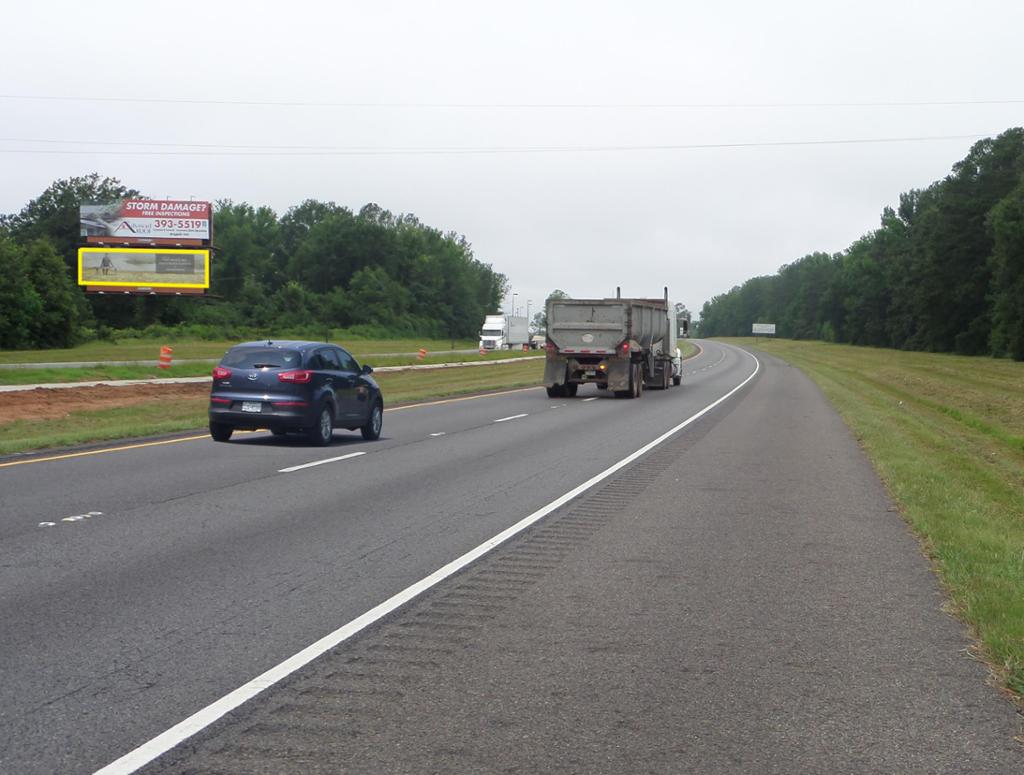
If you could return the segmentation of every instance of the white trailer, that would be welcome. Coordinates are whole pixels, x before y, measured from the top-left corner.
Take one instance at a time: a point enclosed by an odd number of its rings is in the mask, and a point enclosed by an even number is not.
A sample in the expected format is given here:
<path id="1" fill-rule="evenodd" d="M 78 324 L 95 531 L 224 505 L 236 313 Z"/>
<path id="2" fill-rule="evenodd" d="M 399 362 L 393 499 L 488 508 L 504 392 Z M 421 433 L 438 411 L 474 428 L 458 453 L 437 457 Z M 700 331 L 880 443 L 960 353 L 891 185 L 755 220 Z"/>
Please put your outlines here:
<path id="1" fill-rule="evenodd" d="M 498 350 L 521 349 L 530 342 L 527 317 L 497 314 L 486 316 L 480 332 L 479 348 L 487 350 Z"/>

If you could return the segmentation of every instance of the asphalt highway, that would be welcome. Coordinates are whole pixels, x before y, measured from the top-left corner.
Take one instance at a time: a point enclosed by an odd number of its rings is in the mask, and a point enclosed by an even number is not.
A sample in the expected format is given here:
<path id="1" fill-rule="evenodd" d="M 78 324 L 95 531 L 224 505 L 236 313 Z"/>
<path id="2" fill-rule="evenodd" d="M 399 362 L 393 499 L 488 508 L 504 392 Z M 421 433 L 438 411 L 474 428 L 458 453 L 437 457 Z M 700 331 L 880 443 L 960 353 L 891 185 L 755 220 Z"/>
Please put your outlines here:
<path id="1" fill-rule="evenodd" d="M 686 362 L 684 385 L 630 402 L 585 389 L 574 399 L 550 399 L 532 389 L 388 410 L 380 442 L 338 431 L 327 450 L 253 433 L 224 444 L 190 436 L 67 456 L 0 462 L 0 773 L 91 773 L 142 746 L 328 635 L 563 496 L 718 401 L 709 411 L 514 537 L 235 708 L 147 766 L 159 772 L 419 772 L 432 771 L 619 772 L 1013 772 L 1022 766 L 1019 720 L 1009 702 L 987 685 L 985 667 L 965 656 L 970 643 L 961 627 L 941 612 L 942 595 L 923 557 L 849 433 L 813 386 L 793 368 L 719 344 L 706 342 L 703 354 Z"/>

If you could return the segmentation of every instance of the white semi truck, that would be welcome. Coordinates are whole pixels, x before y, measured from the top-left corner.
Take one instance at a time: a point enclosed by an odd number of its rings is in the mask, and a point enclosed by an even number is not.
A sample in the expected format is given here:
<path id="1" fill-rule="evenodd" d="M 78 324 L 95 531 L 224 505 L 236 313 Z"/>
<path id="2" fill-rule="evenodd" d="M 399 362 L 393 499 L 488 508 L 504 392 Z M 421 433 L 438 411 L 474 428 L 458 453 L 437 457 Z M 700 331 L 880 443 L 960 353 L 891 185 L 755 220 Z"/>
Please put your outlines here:
<path id="1" fill-rule="evenodd" d="M 668 301 L 668 288 L 661 299 L 622 298 L 618 288 L 615 298 L 595 299 L 549 299 L 546 306 L 547 324 L 545 383 L 549 397 L 570 397 L 576 395 L 579 385 L 593 382 L 600 389 L 611 389 L 617 397 L 639 398 L 645 387 L 662 389 L 681 384 L 681 364 L 677 341 L 677 325 L 674 308 Z"/>
<path id="2" fill-rule="evenodd" d="M 480 332 L 480 338 L 479 345 L 480 349 L 495 350 L 521 349 L 530 342 L 527 317 L 497 314 L 486 316 Z"/>

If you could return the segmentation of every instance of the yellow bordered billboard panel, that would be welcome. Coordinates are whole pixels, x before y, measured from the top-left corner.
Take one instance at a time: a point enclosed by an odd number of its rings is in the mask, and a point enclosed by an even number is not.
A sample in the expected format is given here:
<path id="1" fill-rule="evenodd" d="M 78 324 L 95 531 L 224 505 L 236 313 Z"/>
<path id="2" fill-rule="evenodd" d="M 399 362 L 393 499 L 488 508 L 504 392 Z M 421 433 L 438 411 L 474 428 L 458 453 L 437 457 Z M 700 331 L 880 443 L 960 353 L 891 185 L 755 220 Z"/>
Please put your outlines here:
<path id="1" fill-rule="evenodd" d="M 210 251 L 206 249 L 189 249 L 81 247 L 78 251 L 78 284 L 83 286 L 207 289 L 209 285 Z"/>

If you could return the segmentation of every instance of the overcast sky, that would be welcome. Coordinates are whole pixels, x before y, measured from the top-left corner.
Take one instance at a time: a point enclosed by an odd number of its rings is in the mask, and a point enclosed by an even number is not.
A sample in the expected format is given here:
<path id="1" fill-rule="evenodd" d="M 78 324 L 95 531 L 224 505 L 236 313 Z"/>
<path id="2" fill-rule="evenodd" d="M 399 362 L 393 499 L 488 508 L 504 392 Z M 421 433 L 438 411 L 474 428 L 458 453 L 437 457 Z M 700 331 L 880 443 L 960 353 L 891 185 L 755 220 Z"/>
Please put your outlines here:
<path id="1" fill-rule="evenodd" d="M 235 200 L 270 206 L 280 214 L 309 197 L 357 208 L 369 201 L 468 237 L 478 258 L 509 277 L 518 307 L 534 312 L 554 287 L 577 297 L 614 295 L 660 296 L 663 286 L 695 312 L 712 296 L 815 251 L 837 252 L 876 226 L 883 206 L 896 203 L 901 192 L 941 179 L 976 140 L 967 137 L 910 142 L 701 148 L 695 146 L 986 135 L 1024 124 L 1024 4 L 1018 0 L 958 2 L 615 2 L 257 2 L 157 3 L 149 2 L 4 3 L 0 47 L 0 212 L 16 212 L 57 179 L 99 171 L 155 197 Z"/>

